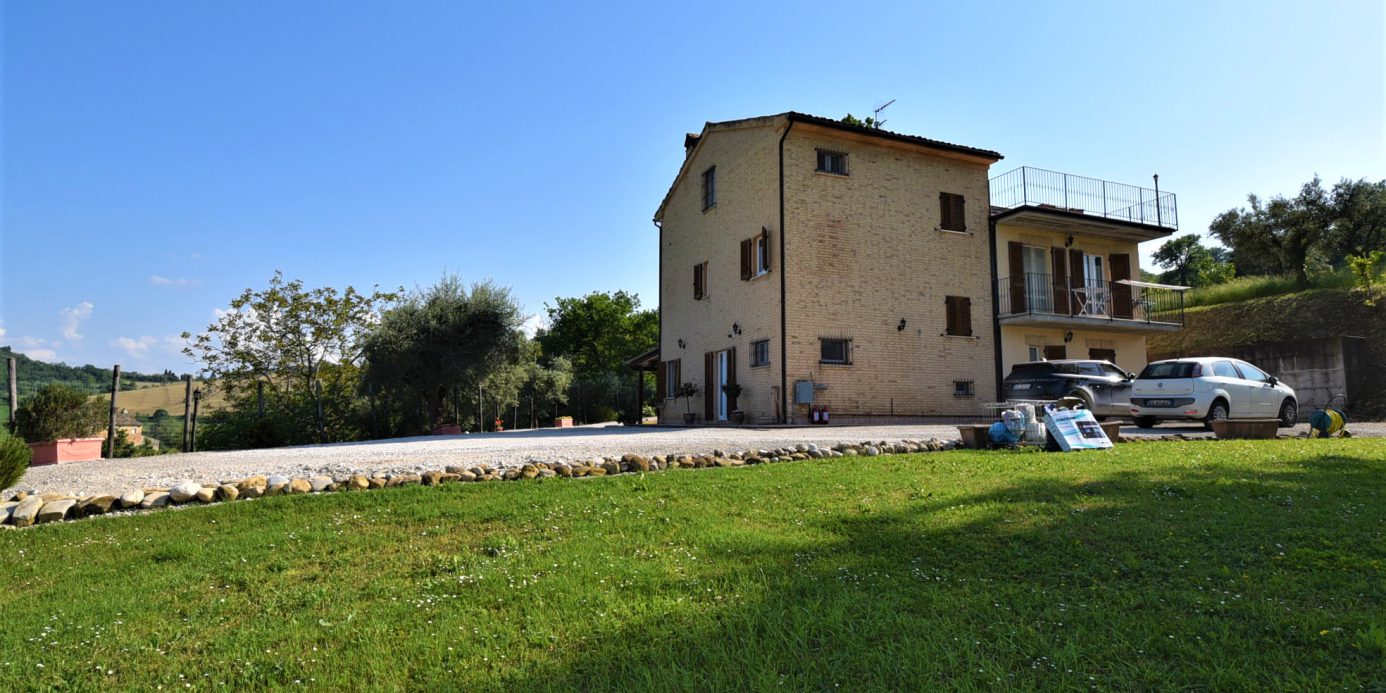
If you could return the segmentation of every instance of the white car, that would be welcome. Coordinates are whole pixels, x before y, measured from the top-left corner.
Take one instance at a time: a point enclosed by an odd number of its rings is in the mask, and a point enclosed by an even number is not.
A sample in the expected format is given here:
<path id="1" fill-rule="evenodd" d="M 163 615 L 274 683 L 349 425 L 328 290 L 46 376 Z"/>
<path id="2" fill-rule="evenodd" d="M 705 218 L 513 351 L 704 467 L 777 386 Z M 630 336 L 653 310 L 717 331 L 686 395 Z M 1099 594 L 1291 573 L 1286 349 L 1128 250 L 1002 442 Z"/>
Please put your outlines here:
<path id="1" fill-rule="evenodd" d="M 1241 360 L 1219 357 L 1203 357 L 1159 361 L 1148 364 L 1132 384 L 1130 410 L 1138 426 L 1147 428 L 1162 420 L 1202 420 L 1206 426 L 1219 419 L 1279 419 L 1281 427 L 1293 427 L 1298 417 L 1297 400 L 1294 390 L 1276 378 Z"/>

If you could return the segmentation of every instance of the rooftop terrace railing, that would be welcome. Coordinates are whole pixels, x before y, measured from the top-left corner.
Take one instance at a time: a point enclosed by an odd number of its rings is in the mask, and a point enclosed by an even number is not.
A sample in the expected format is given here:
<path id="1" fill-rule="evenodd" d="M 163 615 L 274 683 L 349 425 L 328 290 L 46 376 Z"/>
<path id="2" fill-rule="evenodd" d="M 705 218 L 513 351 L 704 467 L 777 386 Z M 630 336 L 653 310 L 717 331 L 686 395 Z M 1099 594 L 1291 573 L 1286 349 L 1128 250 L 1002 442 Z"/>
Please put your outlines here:
<path id="1" fill-rule="evenodd" d="M 1176 198 L 1174 194 L 1130 185 L 1030 167 L 1021 167 L 991 179 L 990 184 L 991 206 L 1009 209 L 1024 206 L 1048 207 L 1068 212 L 1138 223 L 1178 230 Z"/>

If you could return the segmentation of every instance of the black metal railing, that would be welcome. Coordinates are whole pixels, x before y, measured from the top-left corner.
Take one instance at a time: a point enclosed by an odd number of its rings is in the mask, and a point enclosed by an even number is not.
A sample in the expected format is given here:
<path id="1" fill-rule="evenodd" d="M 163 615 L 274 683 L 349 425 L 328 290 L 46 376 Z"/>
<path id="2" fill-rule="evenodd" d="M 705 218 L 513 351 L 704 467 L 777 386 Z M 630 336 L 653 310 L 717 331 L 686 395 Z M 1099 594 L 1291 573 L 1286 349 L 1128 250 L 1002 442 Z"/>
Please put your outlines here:
<path id="1" fill-rule="evenodd" d="M 997 280 L 997 316 L 1002 317 L 1026 314 L 1047 314 L 1111 320 L 1180 325 L 1184 323 L 1184 290 L 1134 286 L 1113 281 L 1085 280 L 1078 284 L 1068 280 L 1058 281 L 1050 274 L 1026 273 L 1013 278 L 1009 277 Z"/>
<path id="2" fill-rule="evenodd" d="M 1178 228 L 1176 198 L 1174 194 L 1136 186 L 1028 167 L 1020 167 L 990 180 L 990 205 L 1008 209 L 1027 205 L 1051 208 L 1069 212 L 1152 225 L 1174 230 Z"/>

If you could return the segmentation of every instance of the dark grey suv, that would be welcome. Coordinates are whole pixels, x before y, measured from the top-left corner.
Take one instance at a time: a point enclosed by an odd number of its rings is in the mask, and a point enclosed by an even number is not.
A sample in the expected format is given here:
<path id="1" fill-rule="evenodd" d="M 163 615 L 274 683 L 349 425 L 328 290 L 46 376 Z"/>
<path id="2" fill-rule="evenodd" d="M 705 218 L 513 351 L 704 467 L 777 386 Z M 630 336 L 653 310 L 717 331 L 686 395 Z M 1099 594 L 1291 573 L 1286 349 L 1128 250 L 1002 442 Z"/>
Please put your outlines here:
<path id="1" fill-rule="evenodd" d="M 1112 416 L 1129 416 L 1131 384 L 1136 375 L 1124 371 L 1108 361 L 1086 360 L 1052 360 L 1015 364 L 1003 381 L 1003 396 L 1008 400 L 1053 400 L 1068 396 L 1080 397 L 1099 420 Z"/>

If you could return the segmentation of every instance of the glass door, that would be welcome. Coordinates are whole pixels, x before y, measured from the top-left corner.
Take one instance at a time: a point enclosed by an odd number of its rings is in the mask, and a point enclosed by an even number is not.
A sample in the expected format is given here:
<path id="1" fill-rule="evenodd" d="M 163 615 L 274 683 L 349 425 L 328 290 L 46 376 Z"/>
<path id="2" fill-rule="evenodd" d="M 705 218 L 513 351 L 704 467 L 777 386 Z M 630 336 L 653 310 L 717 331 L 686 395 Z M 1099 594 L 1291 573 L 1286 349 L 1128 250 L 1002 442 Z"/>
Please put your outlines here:
<path id="1" fill-rule="evenodd" d="M 1084 254 L 1084 279 L 1087 301 L 1087 314 L 1104 315 L 1109 314 L 1110 297 L 1104 269 L 1104 261 L 1103 256 Z"/>
<path id="2" fill-rule="evenodd" d="M 1044 248 L 1027 245 L 1023 247 L 1023 269 L 1025 273 L 1026 285 L 1027 304 L 1031 310 L 1039 312 L 1053 312 L 1052 277 L 1049 276 L 1047 263 L 1048 253 Z"/>

